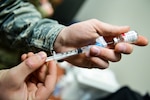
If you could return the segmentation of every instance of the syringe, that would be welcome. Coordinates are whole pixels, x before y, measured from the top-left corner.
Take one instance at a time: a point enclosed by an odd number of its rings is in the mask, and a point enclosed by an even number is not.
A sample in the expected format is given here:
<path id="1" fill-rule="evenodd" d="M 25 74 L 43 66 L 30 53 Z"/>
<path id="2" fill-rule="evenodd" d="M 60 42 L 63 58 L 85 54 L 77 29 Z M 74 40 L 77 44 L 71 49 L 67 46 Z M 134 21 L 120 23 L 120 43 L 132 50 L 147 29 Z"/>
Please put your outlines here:
<path id="1" fill-rule="evenodd" d="M 114 45 L 120 42 L 124 42 L 133 43 L 138 39 L 138 34 L 134 31 L 129 31 L 129 32 L 121 34 L 121 35 L 112 39 L 114 40 L 110 42 L 106 42 L 105 39 L 101 36 L 96 39 L 96 41 L 95 45 L 103 47 L 106 47 L 110 44 L 114 44 Z M 57 55 L 54 51 L 53 56 L 51 56 L 47 57 L 46 62 L 53 60 L 59 60 L 75 55 L 79 55 L 77 54 L 88 52 L 90 49 L 91 45 L 83 47 L 77 49 L 66 52 L 61 53 L 57 53 Z"/>

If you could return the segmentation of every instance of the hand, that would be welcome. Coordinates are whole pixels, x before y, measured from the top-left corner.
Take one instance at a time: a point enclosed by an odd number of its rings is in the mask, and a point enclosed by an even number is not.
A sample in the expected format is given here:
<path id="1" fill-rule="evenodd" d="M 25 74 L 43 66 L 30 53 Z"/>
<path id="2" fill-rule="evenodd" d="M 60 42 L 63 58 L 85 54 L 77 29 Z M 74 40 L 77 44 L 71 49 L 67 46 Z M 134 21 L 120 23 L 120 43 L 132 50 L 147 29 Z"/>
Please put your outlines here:
<path id="1" fill-rule="evenodd" d="M 107 40 L 105 41 L 112 39 L 112 38 L 121 34 L 129 31 L 131 27 L 127 26 L 116 26 L 101 22 L 95 19 L 94 19 L 86 21 L 77 23 L 67 27 L 62 30 L 58 36 L 54 45 L 54 50 L 57 52 L 63 52 L 78 48 L 88 45 L 94 44 L 97 37 L 102 36 Z M 93 46 L 90 51 L 89 54 L 82 54 L 75 56 L 70 57 L 66 59 L 65 60 L 77 66 L 84 67 L 93 68 L 97 67 L 98 68 L 107 68 L 109 64 L 109 61 L 116 62 L 120 60 L 121 59 L 121 55 L 122 53 L 126 54 L 130 54 L 133 50 L 133 46 L 131 44 L 127 43 L 118 43 L 117 45 L 112 48 L 112 47 L 105 48 Z M 140 46 L 144 46 L 148 44 L 148 42 L 146 38 L 142 36 L 138 36 L 138 41 L 134 44 Z"/>
<path id="2" fill-rule="evenodd" d="M 45 61 L 47 56 L 44 52 L 40 52 L 37 54 L 30 53 L 22 55 L 22 59 L 25 60 L 17 66 L 10 69 L 2 70 L 0 70 L 0 100 L 48 100 L 49 97 L 53 91 L 55 86 L 56 80 L 56 65 L 54 61 L 48 62 L 50 63 L 45 63 Z"/>

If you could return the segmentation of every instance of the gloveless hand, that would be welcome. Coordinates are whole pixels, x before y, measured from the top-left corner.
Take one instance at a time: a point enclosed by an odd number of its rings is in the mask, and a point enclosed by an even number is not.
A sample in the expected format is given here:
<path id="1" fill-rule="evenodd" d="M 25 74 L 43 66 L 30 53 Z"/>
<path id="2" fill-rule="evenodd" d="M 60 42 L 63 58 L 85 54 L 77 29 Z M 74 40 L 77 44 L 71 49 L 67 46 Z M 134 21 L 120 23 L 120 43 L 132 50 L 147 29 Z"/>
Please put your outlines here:
<path id="1" fill-rule="evenodd" d="M 24 54 L 22 57 L 24 61 L 17 66 L 10 69 L 8 69 L 0 70 L 0 100 L 48 100 L 55 87 L 57 74 L 56 72 L 57 70 L 56 63 L 53 61 L 51 61 L 47 63 L 45 63 L 46 55 L 46 53 L 41 52 L 37 54 L 30 53 L 28 54 Z"/>
<path id="2" fill-rule="evenodd" d="M 65 28 L 61 31 L 56 40 L 54 46 L 54 50 L 57 52 L 63 52 L 71 50 L 85 46 L 90 45 L 95 43 L 96 38 L 100 37 L 98 36 L 102 36 L 104 37 L 106 41 L 108 41 L 113 38 L 121 34 L 129 31 L 131 27 L 127 26 L 117 26 L 108 24 L 95 19 L 90 19 L 92 20 L 89 20 L 73 24 L 72 25 Z M 90 52 L 86 54 L 82 54 L 75 56 L 70 57 L 66 59 L 65 60 L 77 66 L 84 67 L 93 68 L 97 67 L 98 68 L 107 68 L 109 64 L 109 61 L 116 62 L 120 61 L 122 52 L 124 54 L 129 54 L 133 51 L 133 47 L 132 44 L 126 43 L 119 43 L 113 47 L 104 48 L 95 46 L 91 47 Z M 144 46 L 148 44 L 148 42 L 146 38 L 142 36 L 139 36 L 137 42 L 134 44 L 140 46 Z"/>

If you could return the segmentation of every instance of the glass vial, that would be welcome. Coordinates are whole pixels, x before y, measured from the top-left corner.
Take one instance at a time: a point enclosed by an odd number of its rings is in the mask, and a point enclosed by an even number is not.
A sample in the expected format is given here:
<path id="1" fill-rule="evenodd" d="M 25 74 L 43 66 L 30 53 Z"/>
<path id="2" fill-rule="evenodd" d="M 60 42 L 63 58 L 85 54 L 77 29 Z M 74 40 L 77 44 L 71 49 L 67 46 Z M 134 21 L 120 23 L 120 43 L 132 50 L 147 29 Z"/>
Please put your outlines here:
<path id="1" fill-rule="evenodd" d="M 116 44 L 120 42 L 124 42 L 133 43 L 137 41 L 138 37 L 138 33 L 134 31 L 129 31 L 129 32 L 121 34 L 120 36 L 113 38 L 114 45 L 115 44 Z"/>

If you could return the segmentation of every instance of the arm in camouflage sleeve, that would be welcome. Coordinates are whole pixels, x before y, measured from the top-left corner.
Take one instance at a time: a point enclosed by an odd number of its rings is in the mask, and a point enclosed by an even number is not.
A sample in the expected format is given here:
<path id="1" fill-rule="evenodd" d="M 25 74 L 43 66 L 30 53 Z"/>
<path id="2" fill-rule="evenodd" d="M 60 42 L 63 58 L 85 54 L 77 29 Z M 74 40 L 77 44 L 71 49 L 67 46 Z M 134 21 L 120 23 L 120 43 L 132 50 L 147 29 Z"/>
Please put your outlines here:
<path id="1" fill-rule="evenodd" d="M 56 38 L 59 33 L 65 26 L 58 24 L 57 21 L 52 20 L 48 19 L 42 19 L 40 13 L 36 10 L 32 4 L 19 0 L 1 0 L 0 3 L 0 41 L 2 41 L 6 43 L 5 45 L 10 46 L 14 48 L 22 48 L 26 47 L 29 49 L 32 47 L 41 49 L 46 51 L 49 52 L 52 50 L 53 50 L 53 44 Z"/>

